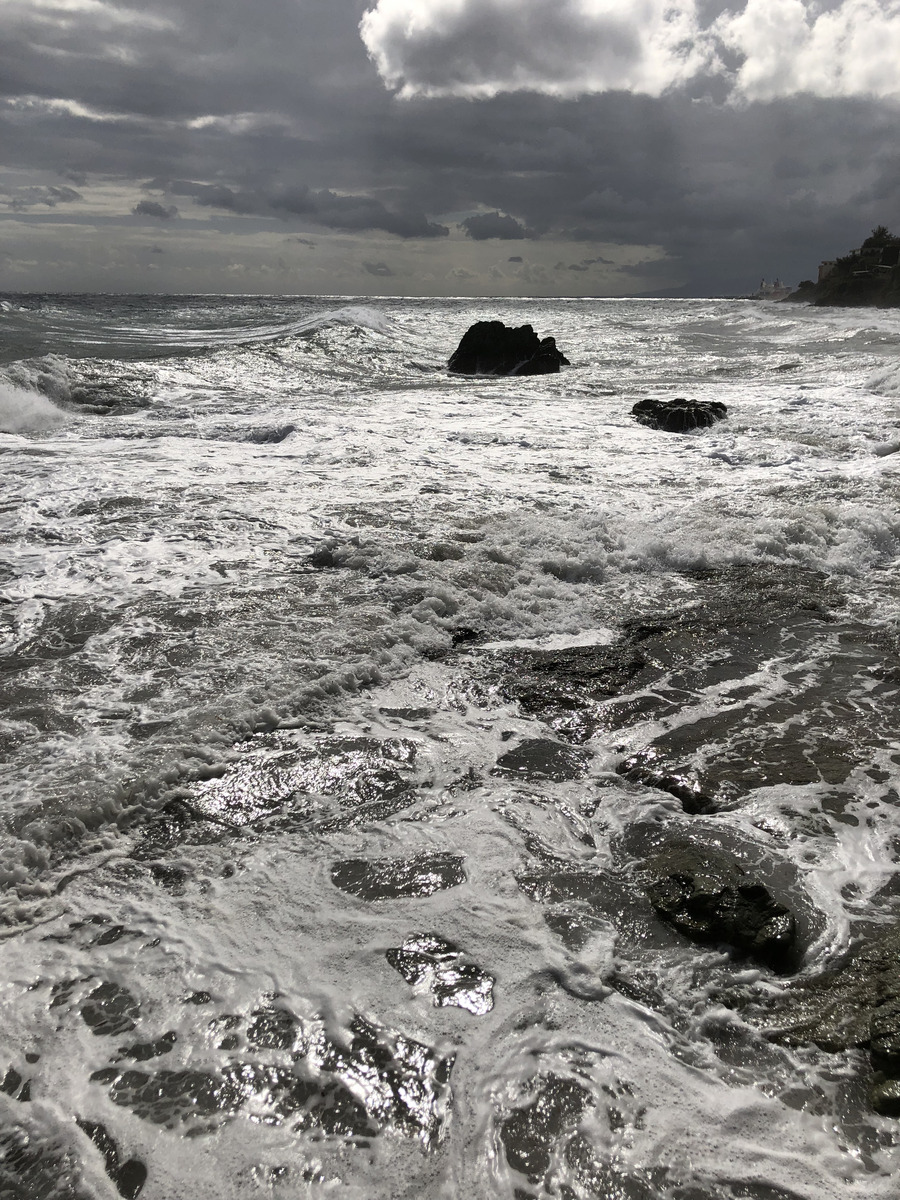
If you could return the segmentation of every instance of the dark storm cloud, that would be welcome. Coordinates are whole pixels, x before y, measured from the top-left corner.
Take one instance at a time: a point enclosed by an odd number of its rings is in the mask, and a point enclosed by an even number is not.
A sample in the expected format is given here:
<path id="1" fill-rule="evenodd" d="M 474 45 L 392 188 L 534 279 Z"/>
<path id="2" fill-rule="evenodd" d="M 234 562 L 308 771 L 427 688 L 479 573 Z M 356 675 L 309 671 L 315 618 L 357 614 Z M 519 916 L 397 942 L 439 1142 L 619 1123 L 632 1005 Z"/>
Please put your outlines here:
<path id="1" fill-rule="evenodd" d="M 411 211 L 390 211 L 381 201 L 362 195 L 340 195 L 328 189 L 314 191 L 304 186 L 280 189 L 270 194 L 259 191 L 239 192 L 221 184 L 206 184 L 182 180 L 168 182 L 156 178 L 145 185 L 146 189 L 166 191 L 179 196 L 190 196 L 201 206 L 220 209 L 239 214 L 247 214 L 303 217 L 323 226 L 343 231 L 381 230 L 405 238 L 426 238 L 445 237 L 450 233 L 447 227 L 428 220 L 423 213 Z"/>
<path id="2" fill-rule="evenodd" d="M 141 200 L 132 208 L 132 214 L 136 216 L 144 216 L 162 220 L 170 220 L 174 218 L 178 215 L 178 209 L 174 206 L 164 206 L 158 202 L 146 200 Z"/>
<path id="3" fill-rule="evenodd" d="M 375 263 L 366 261 L 362 264 L 365 271 L 369 274 L 378 277 L 391 277 L 394 273 L 386 263 L 380 261 Z"/>
<path id="4" fill-rule="evenodd" d="M 11 209 L 22 212 L 27 211 L 36 206 L 54 208 L 59 204 L 70 203 L 84 199 L 82 194 L 69 186 L 27 186 L 14 188 L 0 188 L 0 199 L 4 199 Z"/>
<path id="5" fill-rule="evenodd" d="M 490 213 L 474 215 L 467 218 L 460 223 L 460 227 L 465 231 L 466 235 L 475 240 L 499 239 L 508 240 L 515 240 L 524 239 L 527 235 L 525 227 L 513 217 L 508 215 L 502 215 L 498 210 Z"/>
<path id="6" fill-rule="evenodd" d="M 6 207 L 17 201 L 49 215 L 68 201 L 48 190 L 61 178 L 79 188 L 79 214 L 102 182 L 138 187 L 148 179 L 146 204 L 182 209 L 176 228 L 219 240 L 238 229 L 319 228 L 359 239 L 357 262 L 379 262 L 385 250 L 364 247 L 384 234 L 427 242 L 421 253 L 442 255 L 436 279 L 473 262 L 452 256 L 473 250 L 454 227 L 464 213 L 467 237 L 479 240 L 471 222 L 505 221 L 514 238 L 536 233 L 535 249 L 578 269 L 616 244 L 653 248 L 687 292 L 745 291 L 764 273 L 795 279 L 815 273 L 817 260 L 856 245 L 876 223 L 898 224 L 900 177 L 896 103 L 878 97 L 898 88 L 896 38 L 900 23 L 879 0 L 839 0 L 814 10 L 800 0 L 707 0 L 674 8 L 661 0 L 552 5 L 539 0 L 377 0 L 359 38 L 365 0 L 109 0 L 6 0 L 0 7 L 0 161 Z M 383 80 L 410 85 L 407 100 L 395 100 Z M 617 54 L 595 54 L 598 29 Z M 657 285 L 649 258 L 643 280 L 651 291 Z M 682 21 L 693 39 L 672 42 Z M 491 38 L 472 41 L 478 28 Z"/>

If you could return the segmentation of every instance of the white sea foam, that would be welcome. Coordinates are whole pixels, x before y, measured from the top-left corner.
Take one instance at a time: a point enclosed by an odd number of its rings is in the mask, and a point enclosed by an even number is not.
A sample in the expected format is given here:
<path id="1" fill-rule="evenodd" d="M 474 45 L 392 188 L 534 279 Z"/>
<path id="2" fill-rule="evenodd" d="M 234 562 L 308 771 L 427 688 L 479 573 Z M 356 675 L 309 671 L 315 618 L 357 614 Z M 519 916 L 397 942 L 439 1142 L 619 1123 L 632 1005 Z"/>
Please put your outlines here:
<path id="1" fill-rule="evenodd" d="M 64 424 L 68 419 L 65 413 L 43 395 L 35 391 L 19 387 L 0 381 L 0 432 L 19 434 L 40 433 L 55 429 Z"/>
<path id="2" fill-rule="evenodd" d="M 776 862 L 814 934 L 803 969 L 811 972 L 848 945 L 858 924 L 890 919 L 898 827 L 890 711 L 890 659 L 900 551 L 896 466 L 896 316 L 713 302 L 158 301 L 145 307 L 57 301 L 24 332 L 56 349 L 7 367 L 6 379 L 42 413 L 89 400 L 91 420 L 69 423 L 65 459 L 25 438 L 7 439 L 2 464 L 10 501 L 0 514 L 0 646 L 4 651 L 2 917 L 11 927 L 0 1026 L 15 1069 L 31 1078 L 36 1141 L 100 1160 L 70 1116 L 101 1120 L 121 1152 L 149 1164 L 148 1194 L 243 1200 L 271 1188 L 372 1200 L 405 1189 L 425 1198 L 513 1192 L 501 1127 L 547 1075 L 576 1081 L 592 1098 L 580 1124 L 600 1162 L 640 1182 L 590 1181 L 564 1149 L 578 1122 L 563 1122 L 547 1168 L 547 1190 L 802 1196 L 802 1200 L 894 1200 L 896 1131 L 865 1108 L 859 1055 L 772 1046 L 715 995 L 775 979 L 660 930 L 634 881 L 641 838 L 676 833 Z M 640 690 L 634 712 L 588 738 L 583 779 L 523 779 L 497 770 L 498 758 L 524 740 L 562 736 L 507 694 L 497 651 L 610 646 L 625 620 L 678 620 L 730 566 L 790 585 L 809 570 L 831 581 L 807 643 L 777 642 L 722 648 L 670 638 L 674 672 Z M 248 1028 L 273 997 L 314 1029 L 329 1027 L 349 1047 L 354 1016 L 384 1030 L 392 1061 L 404 1038 L 455 1056 L 445 1137 L 426 1155 L 413 1123 L 359 1140 L 282 1119 L 275 1069 L 301 1081 L 323 1061 L 277 1045 L 249 1045 Z M 757 779 L 732 810 L 691 817 L 671 793 L 617 776 L 624 755 L 710 727 L 704 762 L 786 746 L 784 763 L 852 760 L 844 782 Z M 133 1114 L 91 1073 L 172 1031 L 159 1056 L 117 1066 L 181 1084 L 241 1067 L 241 1109 L 197 1138 Z M 557 377 L 469 381 L 445 375 L 446 356 L 472 320 L 498 317 L 554 335 L 574 366 Z M 433 1001 L 394 970 L 384 954 L 418 931 L 440 934 L 496 979 L 495 1008 L 483 1017 Z M 333 885 L 335 861 L 405 857 L 414 851 L 463 855 L 466 882 L 431 895 L 367 902 Z M 646 395 L 723 399 L 728 420 L 683 438 L 637 426 L 630 407 Z M 142 1008 L 134 1031 L 106 1039 L 91 1031 L 80 1009 L 102 979 L 128 988 Z M 623 888 L 601 900 L 542 904 L 517 885 L 522 872 L 560 869 Z M 386 758 L 341 791 L 342 754 L 364 756 L 367 739 L 402 747 L 408 766 Z M 373 1057 L 350 1080 L 351 1095 L 383 1116 L 389 1090 Z M 852 753 L 869 736 L 884 742 L 858 763 Z M 616 973 L 632 978 L 631 999 L 609 987 Z M 584 940 L 562 938 L 587 912 Z M 819 709 L 796 707 L 804 688 Z"/>

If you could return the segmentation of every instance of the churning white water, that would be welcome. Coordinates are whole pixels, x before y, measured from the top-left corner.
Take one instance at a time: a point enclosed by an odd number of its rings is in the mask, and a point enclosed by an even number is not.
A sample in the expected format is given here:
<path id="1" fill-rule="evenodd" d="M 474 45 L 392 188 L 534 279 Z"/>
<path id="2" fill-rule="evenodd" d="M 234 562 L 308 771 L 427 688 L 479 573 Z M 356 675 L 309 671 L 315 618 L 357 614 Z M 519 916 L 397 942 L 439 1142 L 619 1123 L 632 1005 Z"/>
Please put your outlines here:
<path id="1" fill-rule="evenodd" d="M 863 936 L 896 923 L 900 891 L 898 588 L 900 581 L 900 314 L 728 301 L 457 301 L 202 297 L 9 297 L 0 318 L 0 885 L 0 1194 L 21 1197 L 241 1198 L 560 1197 L 578 1200 L 894 1200 L 900 1192 L 900 1124 L 871 1105 L 868 1053 L 775 1039 L 741 1006 L 820 972 Z M 695 943 L 649 904 L 642 865 L 672 836 L 726 852 L 762 877 L 797 918 L 798 952 L 780 971 L 721 943 Z M 484 317 L 553 334 L 572 366 L 538 378 L 453 378 L 444 364 L 469 324 Z M 683 396 L 726 403 L 727 419 L 687 435 L 660 433 L 633 420 L 636 400 Z"/>

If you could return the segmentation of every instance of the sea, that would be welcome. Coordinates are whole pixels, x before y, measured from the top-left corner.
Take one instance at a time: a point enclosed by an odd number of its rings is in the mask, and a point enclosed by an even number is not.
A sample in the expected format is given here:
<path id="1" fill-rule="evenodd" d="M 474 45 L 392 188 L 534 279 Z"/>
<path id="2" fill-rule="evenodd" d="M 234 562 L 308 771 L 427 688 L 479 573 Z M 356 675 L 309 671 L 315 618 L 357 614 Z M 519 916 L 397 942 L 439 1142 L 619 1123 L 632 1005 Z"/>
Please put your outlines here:
<path id="1" fill-rule="evenodd" d="M 900 312 L 726 299 L 464 299 L 4 294 L 0 312 L 0 1195 L 18 1200 L 250 1200 L 255 1197 L 414 1200 L 895 1200 L 900 1194 L 900 1122 L 873 1109 L 868 1052 L 778 1039 L 741 1002 L 780 996 L 899 919 L 900 864 Z M 689 936 L 648 900 L 647 864 L 674 840 L 724 854 L 796 915 L 797 954 L 777 971 L 737 945 Z M 532 325 L 570 359 L 558 374 L 527 378 L 450 376 L 446 361 L 468 327 L 480 319 Z M 641 425 L 630 411 L 640 399 L 722 401 L 727 418 L 683 435 Z"/>

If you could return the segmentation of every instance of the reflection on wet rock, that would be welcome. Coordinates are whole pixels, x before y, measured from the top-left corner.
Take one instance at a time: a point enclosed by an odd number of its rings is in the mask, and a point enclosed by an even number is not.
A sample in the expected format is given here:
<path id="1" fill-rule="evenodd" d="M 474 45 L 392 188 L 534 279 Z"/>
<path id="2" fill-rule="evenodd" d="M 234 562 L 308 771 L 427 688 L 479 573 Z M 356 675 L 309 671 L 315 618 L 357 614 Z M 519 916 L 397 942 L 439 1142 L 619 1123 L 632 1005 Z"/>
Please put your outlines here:
<path id="1" fill-rule="evenodd" d="M 305 1031 L 294 1017 L 265 1026 L 260 1019 L 284 1010 L 269 1008 L 253 1013 L 247 1040 L 256 1049 L 292 1050 L 289 1062 L 270 1063 L 231 1061 L 221 1068 L 148 1071 L 110 1067 L 93 1073 L 91 1080 L 109 1087 L 109 1099 L 143 1119 L 171 1129 L 182 1127 L 191 1135 L 210 1132 L 239 1114 L 274 1126 L 289 1122 L 294 1130 L 316 1130 L 348 1138 L 371 1138 L 388 1126 L 429 1144 L 442 1138 L 450 1099 L 449 1081 L 453 1060 L 416 1041 L 379 1028 L 361 1017 L 355 1017 L 345 1038 L 332 1038 L 319 1029 Z"/>
<path id="2" fill-rule="evenodd" d="M 334 798 L 346 813 L 357 820 L 375 820 L 392 814 L 411 804 L 416 793 L 408 774 L 415 764 L 417 745 L 408 739 L 342 738 L 322 738 L 313 746 L 293 744 L 288 734 L 255 738 L 237 761 L 227 767 L 221 777 L 200 782 L 193 787 L 192 804 L 205 820 L 221 820 L 238 827 L 250 825 L 283 810 L 296 813 L 313 824 L 317 815 L 329 813 L 328 807 L 316 802 L 321 797 Z"/>
<path id="3" fill-rule="evenodd" d="M 331 870 L 332 882 L 341 890 L 365 900 L 370 901 L 428 896 L 436 892 L 457 886 L 465 882 L 464 855 L 436 852 L 419 854 L 408 858 L 352 859 L 336 863 Z"/>
<path id="4" fill-rule="evenodd" d="M 500 1129 L 500 1137 L 509 1166 L 524 1176 L 532 1183 L 539 1183 L 549 1170 L 555 1150 L 562 1142 L 565 1134 L 575 1128 L 578 1120 L 592 1103 L 591 1095 L 583 1086 L 566 1077 L 551 1074 L 532 1078 L 529 1089 L 533 1098 L 530 1103 L 513 1111 L 503 1122 Z"/>
<path id="5" fill-rule="evenodd" d="M 685 812 L 693 814 L 716 812 L 716 802 L 702 790 L 701 783 L 694 774 L 686 769 L 681 773 L 659 769 L 657 761 L 659 750 L 654 746 L 624 760 L 617 769 L 618 774 L 630 781 L 667 792 L 680 801 Z"/>
<path id="6" fill-rule="evenodd" d="M 493 773 L 531 780 L 567 781 L 581 778 L 586 772 L 591 756 L 588 752 L 546 739 L 541 738 L 525 741 L 499 758 Z"/>
<path id="7" fill-rule="evenodd" d="M 493 1008 L 493 978 L 475 965 L 464 961 L 462 952 L 456 946 L 432 934 L 420 934 L 407 939 L 400 948 L 386 950 L 386 956 L 388 963 L 419 991 L 427 991 L 432 995 L 435 1006 L 454 1006 L 462 1008 L 476 1015 L 483 1015 Z"/>
<path id="8" fill-rule="evenodd" d="M 776 902 L 766 887 L 749 876 L 740 865 L 714 850 L 681 843 L 669 846 L 643 864 L 645 891 L 657 913 L 687 937 L 704 943 L 725 943 L 741 954 L 747 954 L 776 969 L 788 969 L 796 957 L 796 920 L 786 907 Z"/>
<path id="9" fill-rule="evenodd" d="M 289 1049 L 293 1047 L 300 1027 L 299 1021 L 286 1008 L 274 1006 L 274 1002 L 277 997 L 272 997 L 272 1006 L 254 1011 L 247 1032 L 249 1045 L 255 1049 Z"/>
<path id="10" fill-rule="evenodd" d="M 337 1073 L 354 1094 L 362 1097 L 367 1111 L 379 1126 L 390 1125 L 430 1146 L 443 1139 L 450 1098 L 450 1078 L 454 1062 L 454 1056 L 441 1056 L 428 1046 L 398 1034 L 389 1034 L 358 1015 L 350 1026 L 351 1037 L 347 1045 L 328 1039 L 321 1059 L 322 1069 Z"/>
<path id="11" fill-rule="evenodd" d="M 192 783 L 190 796 L 170 800 L 145 824 L 132 855 L 142 861 L 158 859 L 183 844 L 205 845 L 244 835 L 246 830 L 286 826 L 314 827 L 325 832 L 388 817 L 412 804 L 417 793 L 409 774 L 415 765 L 417 746 L 410 739 L 322 738 L 314 746 L 296 745 L 290 734 L 271 734 L 252 739 L 237 759 L 209 778 Z M 158 879 L 165 886 L 179 886 L 167 876 Z M 179 868 L 156 866 L 155 873 Z"/>

